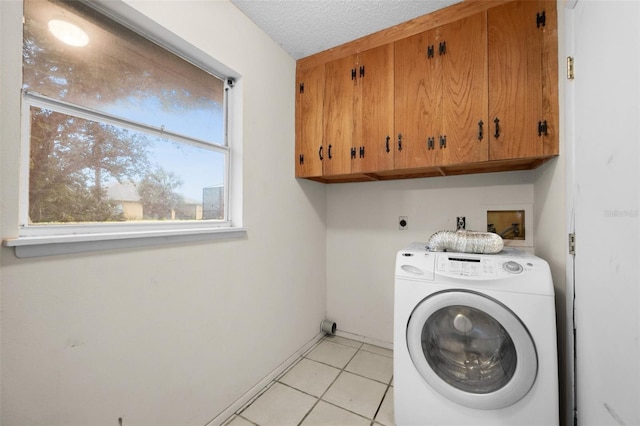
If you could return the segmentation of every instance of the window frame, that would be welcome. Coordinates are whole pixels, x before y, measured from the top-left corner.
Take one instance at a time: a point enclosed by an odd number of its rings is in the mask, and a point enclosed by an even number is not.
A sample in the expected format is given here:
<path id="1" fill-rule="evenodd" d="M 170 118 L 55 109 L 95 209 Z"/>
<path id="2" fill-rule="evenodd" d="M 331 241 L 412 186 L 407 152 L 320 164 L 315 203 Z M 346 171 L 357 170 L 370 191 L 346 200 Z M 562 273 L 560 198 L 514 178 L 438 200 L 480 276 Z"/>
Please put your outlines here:
<path id="1" fill-rule="evenodd" d="M 234 178 L 241 176 L 241 163 L 234 161 L 234 154 L 238 149 L 234 130 L 240 122 L 241 108 L 239 104 L 241 97 L 241 84 L 236 83 L 239 75 L 213 58 L 162 26 L 124 3 L 102 0 L 82 1 L 98 12 L 115 21 L 170 52 L 224 81 L 224 145 L 204 143 L 213 150 L 225 153 L 225 179 L 224 198 L 225 220 L 185 220 L 174 221 L 60 224 L 28 224 L 30 140 L 30 106 L 43 107 L 55 106 L 55 111 L 90 120 L 99 118 L 101 122 L 148 133 L 157 136 L 167 136 L 169 132 L 116 117 L 111 115 L 33 93 L 25 92 L 21 95 L 20 179 L 18 212 L 19 224 L 17 238 L 4 238 L 2 245 L 15 248 L 17 257 L 29 257 L 161 244 L 197 241 L 205 239 L 238 238 L 246 236 L 246 229 L 242 227 L 241 218 L 242 201 L 240 179 Z M 171 133 L 171 138 L 189 142 L 188 138 Z"/>

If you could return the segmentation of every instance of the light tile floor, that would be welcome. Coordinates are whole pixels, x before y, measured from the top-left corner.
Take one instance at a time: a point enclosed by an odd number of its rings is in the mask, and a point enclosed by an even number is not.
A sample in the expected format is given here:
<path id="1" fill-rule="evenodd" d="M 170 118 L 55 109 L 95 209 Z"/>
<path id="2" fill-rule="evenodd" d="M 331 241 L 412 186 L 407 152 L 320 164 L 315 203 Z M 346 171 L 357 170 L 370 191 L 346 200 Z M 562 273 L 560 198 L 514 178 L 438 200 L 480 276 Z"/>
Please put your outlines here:
<path id="1" fill-rule="evenodd" d="M 318 344 L 302 357 L 289 369 L 268 386 L 260 395 L 240 410 L 226 422 L 225 426 L 378 426 L 393 426 L 393 351 L 337 336 L 326 335 Z"/>

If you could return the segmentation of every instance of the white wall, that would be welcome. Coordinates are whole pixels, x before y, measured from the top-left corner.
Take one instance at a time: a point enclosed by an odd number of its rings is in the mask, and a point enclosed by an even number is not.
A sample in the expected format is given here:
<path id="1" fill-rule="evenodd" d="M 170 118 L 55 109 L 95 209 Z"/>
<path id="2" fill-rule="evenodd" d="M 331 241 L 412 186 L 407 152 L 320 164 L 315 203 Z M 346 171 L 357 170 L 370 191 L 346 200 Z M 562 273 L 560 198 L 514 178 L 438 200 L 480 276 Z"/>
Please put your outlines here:
<path id="1" fill-rule="evenodd" d="M 486 208 L 517 205 L 530 206 L 534 203 L 533 171 L 516 172 L 364 183 L 330 185 L 327 190 L 327 316 L 336 321 L 339 331 L 364 336 L 380 344 L 390 344 L 393 340 L 393 298 L 395 254 L 411 241 L 427 242 L 430 236 L 438 230 L 454 230 L 456 216 L 465 216 L 469 230 L 486 230 Z M 408 230 L 398 230 L 398 216 L 408 216 Z"/>
<path id="2" fill-rule="evenodd" d="M 6 425 L 113 425 L 122 416 L 125 425 L 202 425 L 210 421 L 315 336 L 326 311 L 326 191 L 323 185 L 293 179 L 295 62 L 228 1 L 128 1 L 133 7 L 239 73 L 243 90 L 243 155 L 244 224 L 248 229 L 248 238 L 242 239 L 18 260 L 10 249 L 2 248 L 1 351 L 2 401 L 0 424 Z M 2 201 L 0 211 L 2 236 L 15 236 L 18 177 L 19 133 L 19 91 L 21 68 L 21 2 L 14 0 L 0 1 L 1 31 L 2 111 L 0 116 Z"/>

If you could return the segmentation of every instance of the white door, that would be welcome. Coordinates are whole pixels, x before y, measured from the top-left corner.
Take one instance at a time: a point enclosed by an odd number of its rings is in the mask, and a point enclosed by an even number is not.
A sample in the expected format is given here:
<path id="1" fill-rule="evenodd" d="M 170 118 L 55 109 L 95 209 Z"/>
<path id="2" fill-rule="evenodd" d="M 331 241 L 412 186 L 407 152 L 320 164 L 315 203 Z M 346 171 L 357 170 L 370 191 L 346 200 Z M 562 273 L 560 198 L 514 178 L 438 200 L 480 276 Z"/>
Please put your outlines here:
<path id="1" fill-rule="evenodd" d="M 591 1 L 579 0 L 573 9 L 566 10 L 569 30 L 567 54 L 575 57 L 575 79 L 567 83 L 567 92 L 575 98 L 567 100 L 567 148 L 569 159 L 573 156 L 574 177 L 568 195 L 574 199 L 576 244 L 574 297 L 576 336 L 575 352 L 576 408 L 579 425 L 640 425 L 640 253 L 639 249 L 640 135 L 640 1 Z"/>

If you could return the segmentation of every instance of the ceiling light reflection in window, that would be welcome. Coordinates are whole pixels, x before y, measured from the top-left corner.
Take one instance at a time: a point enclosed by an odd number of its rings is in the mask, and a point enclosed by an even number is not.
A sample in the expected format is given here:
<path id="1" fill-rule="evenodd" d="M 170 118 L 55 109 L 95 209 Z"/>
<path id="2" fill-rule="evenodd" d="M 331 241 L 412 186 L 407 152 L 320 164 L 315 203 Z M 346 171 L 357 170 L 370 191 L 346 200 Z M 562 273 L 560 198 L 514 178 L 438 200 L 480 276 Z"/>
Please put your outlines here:
<path id="1" fill-rule="evenodd" d="M 58 20 L 55 19 L 48 22 L 49 31 L 57 38 L 66 44 L 77 47 L 82 47 L 88 45 L 89 39 L 87 33 L 77 26 L 66 21 Z"/>

